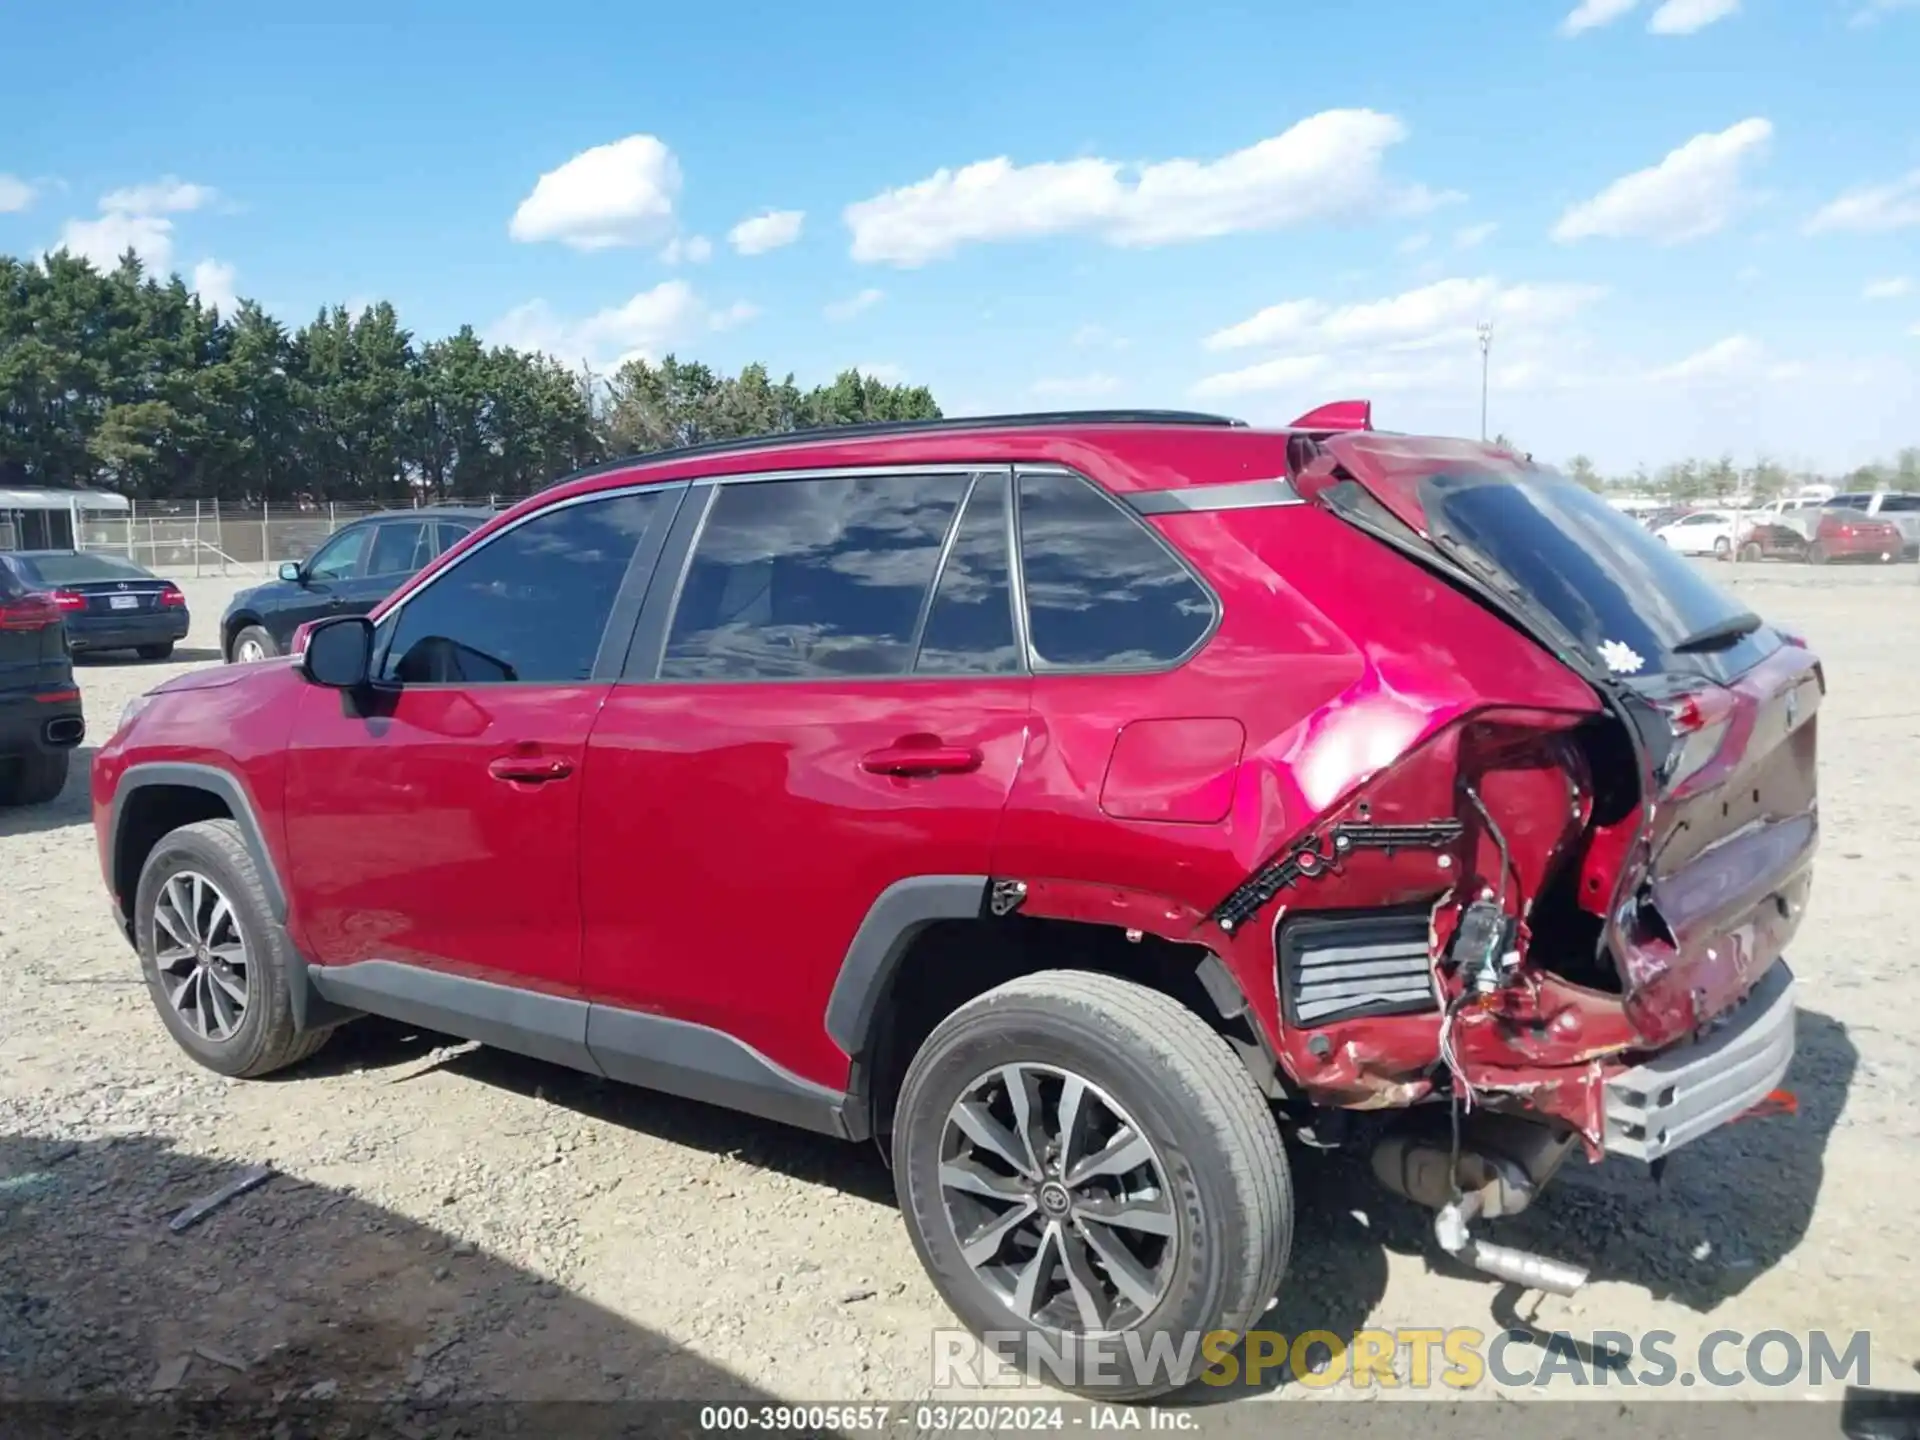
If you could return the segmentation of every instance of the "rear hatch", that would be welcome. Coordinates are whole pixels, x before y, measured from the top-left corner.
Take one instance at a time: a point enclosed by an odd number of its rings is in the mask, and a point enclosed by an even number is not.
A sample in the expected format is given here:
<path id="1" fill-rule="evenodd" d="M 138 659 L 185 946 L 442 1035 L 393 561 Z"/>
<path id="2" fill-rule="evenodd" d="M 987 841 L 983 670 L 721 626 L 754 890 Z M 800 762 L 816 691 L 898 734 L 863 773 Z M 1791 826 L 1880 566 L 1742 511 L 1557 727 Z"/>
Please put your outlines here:
<path id="1" fill-rule="evenodd" d="M 1819 662 L 1798 639 L 1771 626 L 1623 513 L 1559 473 L 1484 445 L 1366 433 L 1332 437 L 1324 446 L 1339 468 L 1306 489 L 1343 516 L 1445 571 L 1591 681 L 1631 749 L 1635 789 L 1619 817 L 1599 817 L 1580 858 L 1579 903 L 1600 918 L 1635 1033 L 1652 1049 L 1694 1033 L 1741 999 L 1780 954 L 1800 921 L 1817 840 L 1816 715 L 1825 686 Z"/>

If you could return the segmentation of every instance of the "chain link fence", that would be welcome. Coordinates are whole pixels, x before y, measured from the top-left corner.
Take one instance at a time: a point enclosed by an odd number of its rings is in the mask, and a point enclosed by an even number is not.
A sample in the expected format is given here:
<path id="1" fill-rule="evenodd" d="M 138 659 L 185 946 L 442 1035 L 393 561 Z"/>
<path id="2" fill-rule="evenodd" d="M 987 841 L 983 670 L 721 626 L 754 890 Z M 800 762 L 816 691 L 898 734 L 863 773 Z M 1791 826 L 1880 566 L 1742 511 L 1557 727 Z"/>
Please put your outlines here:
<path id="1" fill-rule="evenodd" d="M 282 563 L 304 561 L 340 528 L 366 515 L 393 511 L 394 505 L 325 502 L 253 506 L 211 500 L 203 501 L 134 501 L 128 514 L 84 513 L 75 548 L 120 554 L 158 573 L 175 576 L 232 575 L 272 575 Z M 507 497 L 437 498 L 432 504 L 491 507 L 509 502 Z"/>

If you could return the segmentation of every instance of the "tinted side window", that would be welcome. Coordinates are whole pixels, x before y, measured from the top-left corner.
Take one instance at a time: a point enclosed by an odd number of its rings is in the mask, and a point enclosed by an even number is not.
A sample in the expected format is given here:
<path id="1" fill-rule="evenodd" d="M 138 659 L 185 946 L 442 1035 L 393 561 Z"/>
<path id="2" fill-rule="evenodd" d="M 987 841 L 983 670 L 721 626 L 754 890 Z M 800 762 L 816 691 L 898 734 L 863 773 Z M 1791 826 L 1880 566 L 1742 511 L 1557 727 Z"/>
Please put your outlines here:
<path id="1" fill-rule="evenodd" d="M 1018 672 L 1021 664 L 1013 615 L 1008 543 L 1008 484 L 1004 475 L 981 476 L 971 494 L 933 596 L 915 666 L 916 674 L 1001 674 Z"/>
<path id="2" fill-rule="evenodd" d="M 435 530 L 435 541 L 433 553 L 437 555 L 445 552 L 478 527 L 477 522 L 443 520 L 436 523 Z"/>
<path id="3" fill-rule="evenodd" d="M 348 578 L 360 573 L 360 563 L 369 539 L 371 527 L 363 526 L 357 529 L 347 531 L 333 538 L 318 551 L 309 564 L 308 575 L 310 579 L 333 580 Z"/>
<path id="4" fill-rule="evenodd" d="M 382 677 L 404 683 L 572 683 L 590 678 L 595 656 L 627 567 L 650 524 L 660 523 L 667 496 L 642 492 L 562 506 L 521 523 L 459 561 L 401 607 L 382 664 Z"/>
<path id="5" fill-rule="evenodd" d="M 366 569 L 367 575 L 405 574 L 421 568 L 427 558 L 425 548 L 426 524 L 417 521 L 384 524 L 378 527 Z"/>
<path id="6" fill-rule="evenodd" d="M 1052 667 L 1142 668 L 1176 662 L 1200 641 L 1213 621 L 1213 598 L 1155 536 L 1089 482 L 1071 475 L 1029 474 L 1020 477 L 1020 529 L 1023 573 L 1031 639 L 1036 663 Z"/>
<path id="7" fill-rule="evenodd" d="M 817 678 L 900 675 L 909 670 L 917 625 L 947 531 L 966 483 L 965 475 L 891 475 L 737 483 L 720 487 L 700 534 L 672 621 L 659 675 L 671 679 Z"/>

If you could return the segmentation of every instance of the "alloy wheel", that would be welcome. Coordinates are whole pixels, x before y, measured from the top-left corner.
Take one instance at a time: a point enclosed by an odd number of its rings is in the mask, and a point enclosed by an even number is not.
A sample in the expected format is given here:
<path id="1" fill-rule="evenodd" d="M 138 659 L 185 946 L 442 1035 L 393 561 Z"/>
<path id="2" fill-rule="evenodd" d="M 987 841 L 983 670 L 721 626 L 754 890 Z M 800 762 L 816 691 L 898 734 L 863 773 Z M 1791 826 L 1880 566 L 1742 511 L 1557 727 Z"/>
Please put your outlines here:
<path id="1" fill-rule="evenodd" d="M 154 903 L 155 960 L 162 988 L 171 1007 L 195 1033 L 214 1042 L 228 1040 L 242 1024 L 249 1000 L 251 971 L 249 950 L 230 901 L 213 881 L 197 871 L 183 870 L 165 880 Z"/>
<path id="2" fill-rule="evenodd" d="M 1084 1078 L 1057 1067 L 1021 1062 L 998 1067 L 970 1083 L 949 1111 L 942 1138 L 939 1180 L 942 1201 L 963 1257 L 977 1278 L 1025 1323 L 1084 1337 L 1128 1330 L 1154 1311 L 1172 1282 L 1178 1247 L 1178 1224 L 1162 1157 L 1136 1121 L 1113 1097 Z"/>
<path id="3" fill-rule="evenodd" d="M 264 649 L 257 640 L 248 639 L 241 642 L 236 648 L 236 660 L 243 663 L 257 662 L 265 658 Z"/>

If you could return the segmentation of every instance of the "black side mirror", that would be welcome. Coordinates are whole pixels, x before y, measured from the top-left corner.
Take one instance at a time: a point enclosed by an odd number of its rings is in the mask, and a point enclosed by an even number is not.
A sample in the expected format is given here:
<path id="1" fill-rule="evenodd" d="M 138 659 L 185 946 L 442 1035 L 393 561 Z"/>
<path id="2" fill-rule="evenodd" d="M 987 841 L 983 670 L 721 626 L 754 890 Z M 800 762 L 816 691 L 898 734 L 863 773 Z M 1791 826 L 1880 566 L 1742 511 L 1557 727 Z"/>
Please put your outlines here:
<path id="1" fill-rule="evenodd" d="M 308 680 L 318 685 L 341 690 L 361 689 L 369 683 L 374 631 L 372 623 L 362 615 L 331 618 L 315 623 L 309 631 L 300 664 Z"/>

